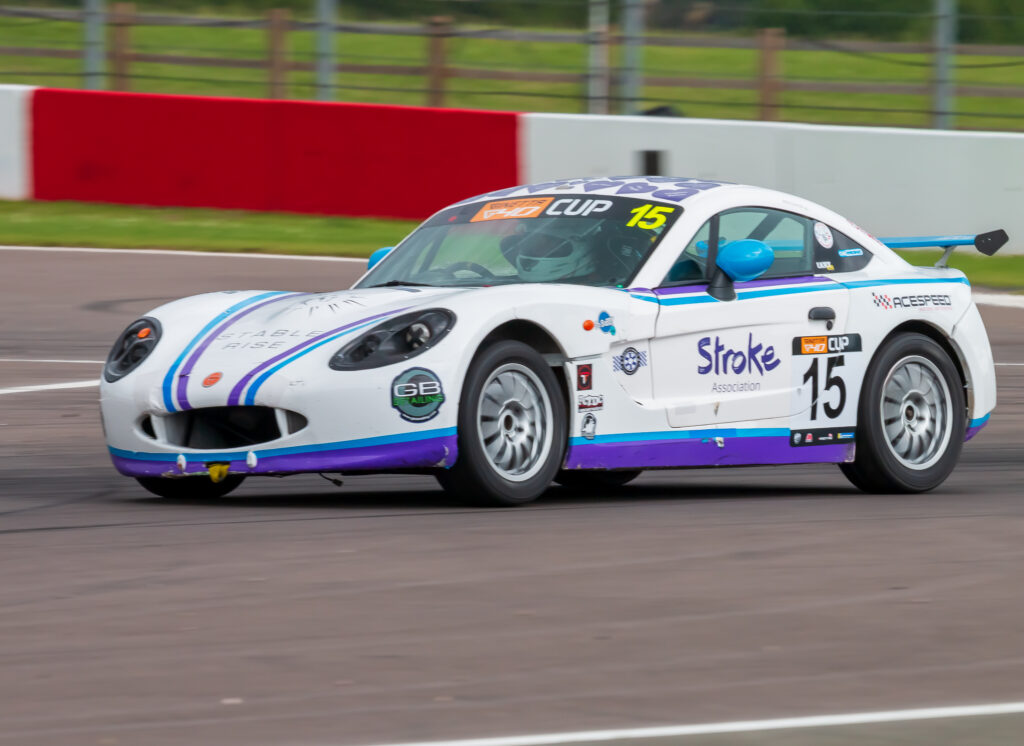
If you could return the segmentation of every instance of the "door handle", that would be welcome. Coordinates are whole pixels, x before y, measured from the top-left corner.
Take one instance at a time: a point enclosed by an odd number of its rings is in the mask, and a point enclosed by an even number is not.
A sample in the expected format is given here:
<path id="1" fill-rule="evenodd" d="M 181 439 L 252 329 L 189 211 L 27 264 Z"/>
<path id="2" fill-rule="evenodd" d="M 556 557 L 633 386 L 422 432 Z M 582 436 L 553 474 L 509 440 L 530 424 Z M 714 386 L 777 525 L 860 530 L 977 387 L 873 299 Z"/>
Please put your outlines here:
<path id="1" fill-rule="evenodd" d="M 826 329 L 830 330 L 833 328 L 836 316 L 834 309 L 830 307 L 814 307 L 809 310 L 808 319 L 818 321 L 826 321 Z"/>

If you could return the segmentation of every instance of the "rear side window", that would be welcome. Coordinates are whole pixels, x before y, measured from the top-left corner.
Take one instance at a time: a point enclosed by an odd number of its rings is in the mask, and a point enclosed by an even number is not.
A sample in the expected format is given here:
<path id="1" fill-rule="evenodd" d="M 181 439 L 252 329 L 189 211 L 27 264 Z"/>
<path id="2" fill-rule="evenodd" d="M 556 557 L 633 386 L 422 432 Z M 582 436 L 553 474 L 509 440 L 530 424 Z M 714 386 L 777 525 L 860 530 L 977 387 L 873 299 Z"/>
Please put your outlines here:
<path id="1" fill-rule="evenodd" d="M 846 235 L 818 221 L 814 226 L 815 260 L 815 272 L 821 274 L 856 271 L 867 265 L 872 257 L 871 252 Z"/>

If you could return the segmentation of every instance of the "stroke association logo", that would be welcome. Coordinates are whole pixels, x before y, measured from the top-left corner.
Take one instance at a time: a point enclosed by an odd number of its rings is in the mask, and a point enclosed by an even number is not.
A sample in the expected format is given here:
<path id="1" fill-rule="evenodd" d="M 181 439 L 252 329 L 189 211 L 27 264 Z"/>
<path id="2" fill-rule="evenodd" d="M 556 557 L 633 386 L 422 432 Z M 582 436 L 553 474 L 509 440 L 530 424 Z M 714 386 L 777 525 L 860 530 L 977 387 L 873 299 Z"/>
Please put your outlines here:
<path id="1" fill-rule="evenodd" d="M 888 310 L 893 310 L 894 308 L 893 302 L 890 296 L 886 294 L 879 294 L 872 291 L 872 298 L 875 306 L 881 308 Z"/>

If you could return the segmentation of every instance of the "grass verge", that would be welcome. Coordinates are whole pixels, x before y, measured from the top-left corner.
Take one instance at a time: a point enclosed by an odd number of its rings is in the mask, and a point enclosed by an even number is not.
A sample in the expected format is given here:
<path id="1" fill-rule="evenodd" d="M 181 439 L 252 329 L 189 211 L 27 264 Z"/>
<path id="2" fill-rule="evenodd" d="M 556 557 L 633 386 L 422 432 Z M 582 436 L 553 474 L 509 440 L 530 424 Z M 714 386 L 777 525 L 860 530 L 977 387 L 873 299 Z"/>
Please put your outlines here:
<path id="1" fill-rule="evenodd" d="M 156 208 L 71 202 L 0 202 L 0 244 L 17 245 L 187 249 L 218 251 L 335 255 L 362 257 L 383 246 L 394 245 L 417 224 L 411 221 L 187 208 Z"/>
<path id="2" fill-rule="evenodd" d="M 17 245 L 185 249 L 220 251 L 330 255 L 365 257 L 378 247 L 394 245 L 415 227 L 416 221 L 411 221 L 187 208 L 157 208 L 72 202 L 0 202 L 0 244 Z M 949 265 L 965 272 L 974 285 L 1001 289 L 1024 290 L 1024 255 L 985 257 L 966 246 L 953 254 Z M 913 265 L 930 266 L 940 257 L 941 251 L 915 250 L 897 252 Z"/>

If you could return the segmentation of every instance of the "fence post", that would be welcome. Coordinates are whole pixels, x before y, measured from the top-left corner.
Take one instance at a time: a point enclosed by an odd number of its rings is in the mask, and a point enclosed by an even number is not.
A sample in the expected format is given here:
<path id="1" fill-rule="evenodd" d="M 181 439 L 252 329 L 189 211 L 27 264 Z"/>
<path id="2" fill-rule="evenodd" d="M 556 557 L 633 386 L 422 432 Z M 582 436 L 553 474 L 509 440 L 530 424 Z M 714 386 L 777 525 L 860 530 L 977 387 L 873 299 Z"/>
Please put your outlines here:
<path id="1" fill-rule="evenodd" d="M 316 96 L 319 101 L 330 101 L 334 99 L 334 76 L 335 72 L 334 47 L 334 26 L 337 10 L 337 0 L 316 0 L 317 18 L 316 43 Z"/>
<path id="2" fill-rule="evenodd" d="M 953 111 L 955 90 L 954 85 L 953 67 L 957 30 L 957 0 L 934 0 L 934 40 L 932 114 L 932 127 L 938 129 L 951 129 L 953 125 Z"/>
<path id="3" fill-rule="evenodd" d="M 609 0 L 589 0 L 588 33 L 589 56 L 587 86 L 588 112 L 594 114 L 609 114 Z"/>
<path id="4" fill-rule="evenodd" d="M 135 7 L 132 2 L 118 2 L 113 5 L 110 19 L 111 25 L 112 88 L 116 91 L 130 91 L 131 33 L 131 27 L 134 23 Z"/>
<path id="5" fill-rule="evenodd" d="M 643 85 L 643 54 L 646 10 L 644 0 L 624 0 L 623 15 L 623 31 L 625 47 L 623 53 L 622 93 L 624 113 L 634 114 L 639 112 Z"/>
<path id="6" fill-rule="evenodd" d="M 105 53 L 104 45 L 105 27 L 105 13 L 104 0 L 84 0 L 83 27 L 83 72 L 85 89 L 98 90 L 103 88 Z"/>
<path id="7" fill-rule="evenodd" d="M 429 40 L 428 53 L 428 78 L 427 105 L 433 107 L 444 107 L 444 102 L 447 72 L 446 67 L 446 39 L 450 35 L 452 18 L 437 16 L 429 19 L 427 32 Z"/>
<path id="8" fill-rule="evenodd" d="M 288 11 L 284 9 L 271 9 L 268 13 L 267 27 L 268 31 L 268 96 L 272 99 L 282 99 L 287 97 L 287 52 L 286 48 L 288 19 Z"/>
<path id="9" fill-rule="evenodd" d="M 781 52 L 785 45 L 785 33 L 783 29 L 777 28 L 766 28 L 759 31 L 760 50 L 758 79 L 759 87 L 760 120 L 774 121 L 779 119 L 782 87 Z"/>

